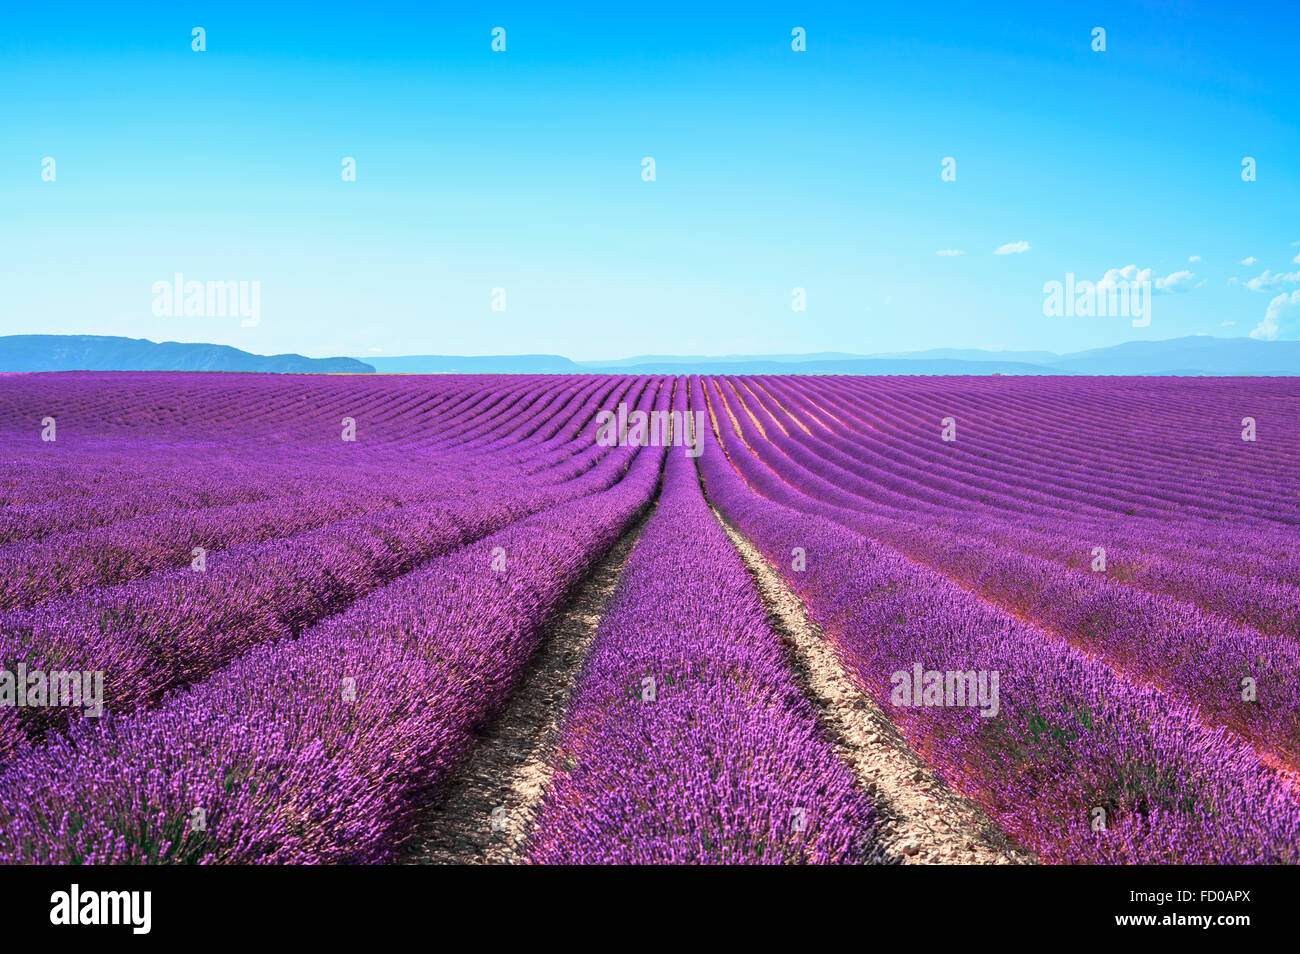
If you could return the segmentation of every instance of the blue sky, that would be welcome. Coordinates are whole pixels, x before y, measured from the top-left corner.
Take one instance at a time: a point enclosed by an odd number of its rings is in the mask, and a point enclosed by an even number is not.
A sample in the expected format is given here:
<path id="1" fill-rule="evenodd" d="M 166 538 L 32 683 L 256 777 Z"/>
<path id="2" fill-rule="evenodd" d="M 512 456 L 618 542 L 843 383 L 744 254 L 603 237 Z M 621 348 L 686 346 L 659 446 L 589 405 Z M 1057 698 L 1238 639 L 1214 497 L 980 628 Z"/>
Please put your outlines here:
<path id="1" fill-rule="evenodd" d="M 379 3 L 278 8 L 235 3 L 134 5 L 126 11 L 74 4 L 7 6 L 0 36 L 0 333 L 91 333 L 222 343 L 265 354 L 555 353 L 583 359 L 650 353 L 882 352 L 946 346 L 1074 350 L 1139 338 L 1250 334 L 1273 308 L 1269 334 L 1300 339 L 1300 144 L 1293 47 L 1300 15 L 1295 4 L 903 4 L 904 10 L 804 4 L 564 6 L 497 4 L 466 12 Z M 1043 284 L 1132 265 L 1170 280 L 1143 329 L 1122 318 L 1045 317 Z M 248 328 L 235 316 L 155 316 L 153 284 L 180 272 L 187 280 L 260 282 L 260 320 Z M 342 158 L 356 158 L 356 182 L 341 181 Z M 206 29 L 206 52 L 190 50 L 194 26 Z M 942 158 L 956 159 L 956 181 L 941 181 Z M 791 50 L 792 28 L 805 28 L 807 51 Z M 490 49 L 495 26 L 506 28 L 506 52 Z M 807 311 L 791 310 L 793 288 L 806 289 Z M 642 181 L 642 157 L 655 158 L 656 181 Z M 1096 26 L 1106 28 L 1106 52 L 1090 48 Z M 1256 159 L 1256 181 L 1241 180 L 1245 156 Z M 493 288 L 505 288 L 505 311 L 491 310 Z M 55 181 L 42 181 L 43 158 L 55 159 Z M 1024 253 L 993 254 L 1010 243 L 1028 243 Z"/>

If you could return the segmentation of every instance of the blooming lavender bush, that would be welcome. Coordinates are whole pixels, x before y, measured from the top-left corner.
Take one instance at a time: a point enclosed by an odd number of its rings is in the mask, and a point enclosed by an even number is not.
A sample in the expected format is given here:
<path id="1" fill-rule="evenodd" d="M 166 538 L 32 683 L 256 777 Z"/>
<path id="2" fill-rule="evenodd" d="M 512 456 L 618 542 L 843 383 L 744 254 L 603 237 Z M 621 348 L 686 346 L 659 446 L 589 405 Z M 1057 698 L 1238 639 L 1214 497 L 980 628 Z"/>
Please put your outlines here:
<path id="1" fill-rule="evenodd" d="M 872 858 L 873 809 L 819 730 L 813 712 L 792 677 L 779 636 L 772 630 L 749 572 L 704 502 L 693 461 L 678 451 L 669 453 L 659 505 L 629 560 L 616 597 L 602 623 L 578 685 L 556 760 L 556 773 L 529 853 L 537 863 L 842 863 Z"/>

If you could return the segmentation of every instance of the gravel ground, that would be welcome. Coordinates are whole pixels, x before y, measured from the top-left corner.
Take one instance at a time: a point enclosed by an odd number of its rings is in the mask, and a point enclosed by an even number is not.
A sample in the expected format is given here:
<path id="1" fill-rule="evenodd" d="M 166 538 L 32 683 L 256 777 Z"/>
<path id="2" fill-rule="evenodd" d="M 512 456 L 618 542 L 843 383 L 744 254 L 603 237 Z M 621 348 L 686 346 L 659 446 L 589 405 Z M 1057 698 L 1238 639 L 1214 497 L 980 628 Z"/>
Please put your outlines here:
<path id="1" fill-rule="evenodd" d="M 652 506 L 580 583 L 557 618 L 550 623 L 520 685 L 507 706 L 481 734 L 475 750 L 432 808 L 409 848 L 406 864 L 520 864 L 536 814 L 551 776 L 552 755 L 559 739 L 571 692 L 577 683 L 595 633 L 622 575 L 624 565 L 654 510 Z"/>
<path id="2" fill-rule="evenodd" d="M 583 580 L 561 614 L 549 625 L 522 682 L 506 708 L 481 732 L 479 744 L 430 810 L 407 850 L 408 864 L 520 864 L 550 776 L 552 757 L 561 732 L 569 698 L 628 557 L 653 511 L 652 507 Z M 886 821 L 875 835 L 887 862 L 955 864 L 1033 864 L 1033 856 L 1011 844 L 979 808 L 939 779 L 913 752 L 879 706 L 851 682 L 819 627 L 809 618 L 802 603 L 748 540 L 714 511 L 754 577 L 773 625 L 790 651 L 791 667 L 815 708 L 826 736 Z"/>
<path id="3" fill-rule="evenodd" d="M 803 604 L 748 539 L 713 511 L 754 575 L 772 623 L 790 651 L 791 663 L 806 694 L 817 710 L 824 731 L 865 792 L 871 796 L 887 822 L 876 836 L 887 854 L 909 864 L 1019 864 L 1035 862 L 1030 853 L 1013 845 L 979 807 L 953 790 L 918 758 L 880 707 L 851 681 L 819 626 L 809 618 Z"/>

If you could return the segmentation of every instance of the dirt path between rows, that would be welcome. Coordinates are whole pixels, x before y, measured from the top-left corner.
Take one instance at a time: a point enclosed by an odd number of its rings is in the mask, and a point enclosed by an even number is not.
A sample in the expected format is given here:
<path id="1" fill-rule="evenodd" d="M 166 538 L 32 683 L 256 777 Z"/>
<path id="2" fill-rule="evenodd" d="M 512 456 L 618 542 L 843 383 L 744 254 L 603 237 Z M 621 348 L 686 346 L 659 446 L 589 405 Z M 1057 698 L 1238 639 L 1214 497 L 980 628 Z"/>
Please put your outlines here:
<path id="1" fill-rule="evenodd" d="M 505 708 L 482 732 L 470 757 L 434 803 L 407 851 L 406 864 L 519 864 L 550 778 L 553 753 L 560 737 L 571 691 L 575 688 L 593 640 L 631 552 L 658 504 L 651 506 L 577 586 L 558 615 L 546 627 L 520 685 Z"/>
<path id="2" fill-rule="evenodd" d="M 803 604 L 753 544 L 714 508 L 713 512 L 746 563 L 757 584 L 771 622 L 788 647 L 796 677 L 816 709 L 825 734 L 886 821 L 876 837 L 887 854 L 901 857 L 904 863 L 971 864 L 1019 864 L 1035 862 L 1030 853 L 1013 845 L 979 807 L 953 790 L 920 760 L 876 702 L 853 684 L 819 626 L 810 619 Z"/>

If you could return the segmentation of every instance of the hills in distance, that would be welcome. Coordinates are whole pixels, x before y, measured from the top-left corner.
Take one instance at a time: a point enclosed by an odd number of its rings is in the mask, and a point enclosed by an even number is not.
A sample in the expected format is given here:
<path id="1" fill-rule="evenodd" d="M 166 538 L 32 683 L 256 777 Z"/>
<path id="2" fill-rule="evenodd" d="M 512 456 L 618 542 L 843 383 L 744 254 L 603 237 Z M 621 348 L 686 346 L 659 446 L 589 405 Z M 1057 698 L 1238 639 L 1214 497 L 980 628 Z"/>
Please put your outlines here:
<path id="1" fill-rule="evenodd" d="M 202 343 L 156 342 L 145 339 L 91 335 L 0 335 L 0 372 L 94 370 L 271 372 L 276 373 L 473 373 L 790 374 L 886 374 L 1175 375 L 1293 376 L 1300 374 L 1300 342 L 1194 336 L 1156 341 L 1140 341 L 1060 355 L 1044 351 L 989 351 L 977 349 L 932 349 L 923 351 L 870 354 L 839 353 L 696 356 L 644 355 L 612 360 L 578 362 L 559 355 L 537 354 L 485 356 L 428 355 L 310 358 L 297 354 L 257 355 L 228 346 Z"/>

